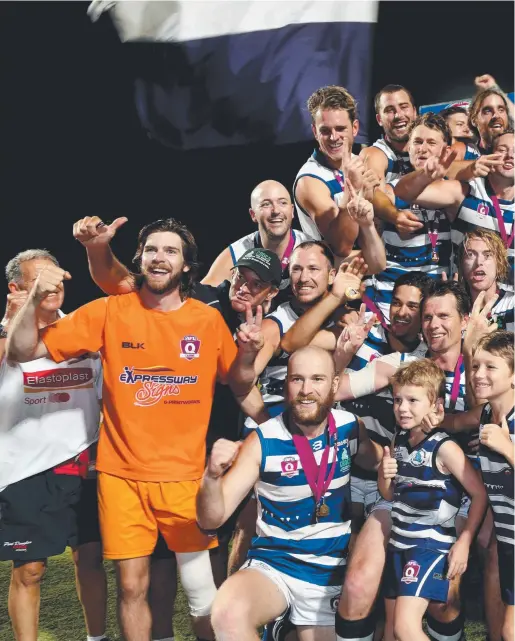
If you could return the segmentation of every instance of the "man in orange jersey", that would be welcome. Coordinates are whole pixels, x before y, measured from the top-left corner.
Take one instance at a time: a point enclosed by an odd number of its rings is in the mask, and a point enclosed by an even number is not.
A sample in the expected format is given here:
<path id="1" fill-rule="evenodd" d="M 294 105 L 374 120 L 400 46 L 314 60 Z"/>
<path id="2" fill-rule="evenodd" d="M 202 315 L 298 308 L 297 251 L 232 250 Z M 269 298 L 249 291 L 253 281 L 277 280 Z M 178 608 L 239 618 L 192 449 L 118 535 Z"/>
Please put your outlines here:
<path id="1" fill-rule="evenodd" d="M 149 641 L 151 621 L 147 600 L 149 577 L 149 557 L 154 549 L 159 530 L 170 549 L 176 553 L 183 586 L 188 596 L 195 631 L 199 639 L 213 639 L 208 616 L 215 591 L 208 551 L 217 541 L 199 529 L 195 519 L 195 500 L 205 464 L 205 440 L 216 379 L 225 382 L 236 353 L 234 341 L 219 312 L 189 297 L 197 266 L 197 246 L 188 229 L 171 218 L 149 224 L 140 231 L 135 259 L 142 270 L 139 290 L 123 296 L 113 296 L 92 301 L 38 333 L 35 310 L 40 301 L 58 289 L 71 274 L 53 265 L 41 272 L 24 306 L 13 323 L 7 346 L 8 357 L 21 362 L 48 355 L 57 362 L 91 352 L 100 351 L 104 367 L 103 420 L 97 459 L 100 518 L 105 557 L 116 561 L 119 590 L 119 610 L 122 633 L 126 641 Z M 258 391 L 253 390 L 251 395 L 239 399 L 244 412 L 261 418 L 262 402 Z"/>

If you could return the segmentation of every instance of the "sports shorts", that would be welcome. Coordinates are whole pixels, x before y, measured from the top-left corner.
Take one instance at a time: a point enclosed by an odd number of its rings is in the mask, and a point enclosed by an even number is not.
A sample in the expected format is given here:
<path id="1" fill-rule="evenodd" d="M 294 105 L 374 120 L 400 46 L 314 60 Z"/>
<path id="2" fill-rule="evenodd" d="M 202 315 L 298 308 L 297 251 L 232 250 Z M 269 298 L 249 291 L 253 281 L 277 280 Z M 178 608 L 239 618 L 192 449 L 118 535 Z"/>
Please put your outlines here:
<path id="1" fill-rule="evenodd" d="M 364 513 L 367 517 L 371 511 L 371 509 L 381 497 L 378 488 L 377 480 L 362 479 L 351 475 L 351 501 L 354 503 L 358 503 L 363 505 Z"/>
<path id="2" fill-rule="evenodd" d="M 497 544 L 500 584 L 502 601 L 507 605 L 514 605 L 514 546 L 511 544 L 497 540 Z"/>
<path id="3" fill-rule="evenodd" d="M 371 506 L 370 510 L 370 514 L 378 510 L 385 510 L 389 512 L 391 512 L 393 504 L 393 502 L 385 500 L 385 499 L 380 496 L 379 497 L 375 504 Z"/>
<path id="4" fill-rule="evenodd" d="M 292 625 L 315 626 L 334 626 L 336 613 L 342 588 L 341 584 L 334 586 L 321 586 L 303 581 L 283 573 L 262 561 L 254 559 L 248 559 L 238 572 L 248 569 L 257 570 L 272 580 L 282 593 L 290 610 L 289 619 Z"/>
<path id="5" fill-rule="evenodd" d="M 383 593 L 385 598 L 392 599 L 402 596 L 418 597 L 440 602 L 447 602 L 449 583 L 446 577 L 448 554 L 433 550 L 415 547 L 399 551 L 387 549 L 386 563 L 383 578 Z"/>
<path id="6" fill-rule="evenodd" d="M 196 498 L 200 485 L 200 480 L 173 482 L 151 482 L 128 480 L 99 471 L 98 476 L 98 489 L 100 524 L 104 554 L 106 559 L 126 559 L 152 555 L 160 532 L 169 549 L 175 552 L 194 552 L 206 550 L 217 546 L 217 538 L 201 532 L 196 522 Z"/>
<path id="7" fill-rule="evenodd" d="M 82 480 L 79 476 L 56 474 L 50 469 L 7 486 L 0 494 L 0 561 L 12 560 L 17 564 L 44 559 L 61 554 L 67 546 L 77 546 L 78 540 L 77 521 L 75 507 L 79 503 Z"/>

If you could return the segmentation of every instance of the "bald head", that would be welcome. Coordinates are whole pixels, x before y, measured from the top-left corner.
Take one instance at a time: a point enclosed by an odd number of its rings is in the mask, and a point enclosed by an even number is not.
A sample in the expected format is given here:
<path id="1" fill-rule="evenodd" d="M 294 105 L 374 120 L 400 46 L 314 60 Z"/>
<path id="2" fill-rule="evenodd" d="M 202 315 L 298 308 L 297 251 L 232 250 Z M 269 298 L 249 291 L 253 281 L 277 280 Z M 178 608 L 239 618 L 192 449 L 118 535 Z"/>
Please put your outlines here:
<path id="1" fill-rule="evenodd" d="M 272 180 L 267 180 L 256 186 L 251 195 L 251 205 L 250 214 L 253 221 L 257 223 L 263 244 L 266 248 L 266 238 L 277 243 L 289 236 L 293 217 L 293 207 L 290 195 L 287 189 L 279 182 Z"/>
<path id="2" fill-rule="evenodd" d="M 251 193 L 250 201 L 252 209 L 256 209 L 260 202 L 265 199 L 276 199 L 280 197 L 287 199 L 291 205 L 291 197 L 286 187 L 280 183 L 274 180 L 266 180 L 257 185 Z"/>
<path id="3" fill-rule="evenodd" d="M 307 346 L 294 352 L 290 357 L 288 364 L 288 374 L 300 372 L 304 375 L 308 374 L 312 375 L 316 373 L 322 373 L 329 378 L 334 378 L 335 372 L 335 366 L 332 353 L 319 347 L 313 346 Z"/>

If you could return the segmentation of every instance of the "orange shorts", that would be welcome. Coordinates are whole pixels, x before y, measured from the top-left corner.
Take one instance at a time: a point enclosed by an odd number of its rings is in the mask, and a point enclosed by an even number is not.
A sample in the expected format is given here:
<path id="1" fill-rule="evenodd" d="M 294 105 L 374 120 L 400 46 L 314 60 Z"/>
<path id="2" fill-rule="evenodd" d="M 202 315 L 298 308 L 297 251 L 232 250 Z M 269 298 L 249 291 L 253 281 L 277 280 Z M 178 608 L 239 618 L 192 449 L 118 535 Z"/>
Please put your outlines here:
<path id="1" fill-rule="evenodd" d="M 124 559 L 135 558 L 152 554 L 160 531 L 170 550 L 177 552 L 192 552 L 201 551 L 216 547 L 218 543 L 216 537 L 211 537 L 202 533 L 196 523 L 196 497 L 201 481 L 163 482 L 134 481 L 99 472 L 98 477 L 98 492 L 99 514 L 104 557 L 108 559 Z"/>

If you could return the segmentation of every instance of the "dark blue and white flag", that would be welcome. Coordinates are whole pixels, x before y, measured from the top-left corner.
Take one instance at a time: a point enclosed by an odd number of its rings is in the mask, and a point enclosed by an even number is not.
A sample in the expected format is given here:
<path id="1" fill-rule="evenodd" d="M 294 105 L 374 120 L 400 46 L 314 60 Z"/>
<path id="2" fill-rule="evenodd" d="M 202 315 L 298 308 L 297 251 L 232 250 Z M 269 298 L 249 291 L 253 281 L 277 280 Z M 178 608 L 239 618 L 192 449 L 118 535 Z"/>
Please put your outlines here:
<path id="1" fill-rule="evenodd" d="M 164 144 L 181 149 L 192 149 L 253 143 L 285 144 L 311 139 L 310 120 L 305 101 L 314 90 L 325 85 L 343 85 L 357 99 L 361 126 L 356 142 L 367 142 L 367 112 L 374 22 L 377 18 L 378 0 L 301 0 L 232 0 L 220 1 L 183 0 L 154 2 L 94 0 L 88 11 L 93 20 L 104 11 L 109 11 L 122 41 L 127 43 L 136 69 L 136 105 L 141 122 L 150 135 Z"/>

